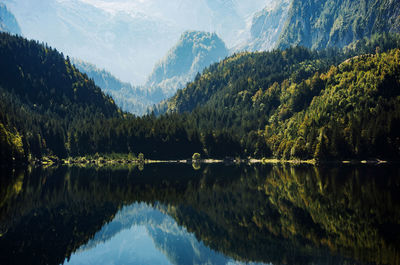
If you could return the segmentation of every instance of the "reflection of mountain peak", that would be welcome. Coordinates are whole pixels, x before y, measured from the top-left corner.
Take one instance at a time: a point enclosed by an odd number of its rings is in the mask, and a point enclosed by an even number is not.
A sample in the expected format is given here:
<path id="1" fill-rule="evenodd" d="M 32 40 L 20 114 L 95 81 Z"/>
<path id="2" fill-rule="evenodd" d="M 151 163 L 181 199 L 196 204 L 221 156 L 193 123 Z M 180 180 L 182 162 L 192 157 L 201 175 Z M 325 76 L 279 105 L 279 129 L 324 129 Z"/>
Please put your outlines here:
<path id="1" fill-rule="evenodd" d="M 113 220 L 102 228 L 87 244 L 79 248 L 78 254 L 93 249 L 97 246 L 110 240 L 118 234 L 137 226 L 144 226 L 155 245 L 168 259 L 173 264 L 226 264 L 227 260 L 224 256 L 220 255 L 206 247 L 203 243 L 198 241 L 194 235 L 187 232 L 185 228 L 179 226 L 174 219 L 161 211 L 165 212 L 167 207 L 157 204 L 153 207 L 144 203 L 137 203 L 125 207 L 118 212 Z"/>
<path id="2" fill-rule="evenodd" d="M 168 260 L 173 264 L 177 265 L 182 264 L 227 264 L 228 259 L 205 246 L 203 242 L 201 242 L 192 234 L 187 232 L 185 228 L 178 226 L 175 220 L 168 216 L 167 216 L 162 225 L 158 226 L 152 225 L 147 226 L 148 233 L 152 237 L 155 244 L 158 249 L 167 256 Z"/>
<path id="3" fill-rule="evenodd" d="M 124 207 L 117 213 L 112 221 L 106 225 L 102 227 L 102 229 L 96 233 L 94 237 L 85 245 L 80 248 L 79 251 L 85 251 L 91 249 L 95 247 L 99 244 L 105 242 L 109 240 L 117 234 L 124 230 L 130 229 L 132 226 L 159 225 L 161 224 L 164 217 L 162 213 L 144 203 L 136 203 L 129 206 Z"/>

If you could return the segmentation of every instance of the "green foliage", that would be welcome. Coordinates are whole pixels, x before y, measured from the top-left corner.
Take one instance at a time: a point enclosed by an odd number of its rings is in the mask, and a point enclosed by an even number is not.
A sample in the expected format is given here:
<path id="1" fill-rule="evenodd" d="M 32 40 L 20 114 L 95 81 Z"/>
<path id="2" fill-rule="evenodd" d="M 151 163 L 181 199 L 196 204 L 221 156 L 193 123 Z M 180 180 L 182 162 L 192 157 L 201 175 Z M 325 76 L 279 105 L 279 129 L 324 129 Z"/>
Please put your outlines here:
<path id="1" fill-rule="evenodd" d="M 0 160 L 4 163 L 13 163 L 11 162 L 16 161 L 20 162 L 24 160 L 25 156 L 24 157 L 24 152 L 22 140 L 21 136 L 16 132 L 17 133 L 12 133 L 6 129 L 4 125 L 0 122 Z"/>
<path id="2" fill-rule="evenodd" d="M 143 153 L 139 153 L 138 158 L 139 161 L 144 161 L 144 154 Z"/>
<path id="3" fill-rule="evenodd" d="M 208 133 L 200 133 L 195 125 L 188 121 L 186 116 L 176 115 L 170 115 L 157 118 L 151 114 L 140 118 L 127 114 L 121 113 L 109 96 L 104 95 L 96 85 L 70 63 L 69 58 L 65 59 L 63 55 L 45 45 L 1 32 L 0 37 L 0 121 L 7 128 L 13 128 L 21 135 L 25 156 L 39 157 L 53 155 L 60 157 L 93 155 L 97 153 L 137 153 L 141 152 L 147 157 L 154 159 L 188 158 L 193 154 L 193 150 L 202 150 L 202 154 L 221 156 L 226 155 L 217 146 L 221 144 L 231 146 L 228 150 L 236 154 L 240 154 L 239 144 L 234 137 L 224 132 Z"/>
<path id="4" fill-rule="evenodd" d="M 201 156 L 199 153 L 194 153 L 192 157 L 192 161 L 193 160 L 197 161 L 200 160 Z"/>
<path id="5" fill-rule="evenodd" d="M 350 59 L 336 67 L 332 67 L 327 73 L 305 80 L 306 86 L 310 87 L 317 83 L 320 92 L 302 109 L 294 110 L 292 117 L 279 118 L 275 113 L 271 118 L 271 123 L 266 126 L 266 138 L 268 143 L 274 151 L 274 155 L 278 157 L 288 157 L 287 150 L 291 150 L 290 157 L 326 159 L 355 158 L 386 158 L 395 159 L 399 157 L 400 140 L 399 142 L 400 130 L 399 126 L 400 116 L 400 50 L 396 49 L 386 53 L 360 56 Z M 301 86 L 294 84 L 293 91 L 308 91 Z"/>
<path id="6" fill-rule="evenodd" d="M 26 157 L 29 153 L 36 157 L 40 157 L 44 154 L 53 154 L 63 157 L 67 155 L 66 141 L 67 137 L 66 130 L 78 120 L 89 122 L 95 119 L 102 118 L 120 117 L 121 113 L 110 97 L 104 95 L 94 82 L 78 71 L 71 65 L 69 59 L 66 59 L 57 51 L 34 41 L 29 41 L 21 37 L 14 36 L 0 32 L 0 121 L 7 128 L 13 128 L 14 135 L 20 135 Z"/>

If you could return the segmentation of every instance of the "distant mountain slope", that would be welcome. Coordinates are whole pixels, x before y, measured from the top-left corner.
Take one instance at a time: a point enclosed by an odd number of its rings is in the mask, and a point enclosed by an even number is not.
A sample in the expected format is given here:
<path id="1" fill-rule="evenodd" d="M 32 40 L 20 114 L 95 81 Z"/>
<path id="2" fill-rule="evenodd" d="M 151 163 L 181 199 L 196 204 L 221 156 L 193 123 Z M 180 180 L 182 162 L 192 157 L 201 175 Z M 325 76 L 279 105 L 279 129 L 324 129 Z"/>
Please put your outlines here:
<path id="1" fill-rule="evenodd" d="M 150 88 L 154 92 L 160 95 L 160 100 L 164 99 L 171 96 L 179 89 L 184 87 L 186 83 L 194 79 L 197 73 L 202 72 L 207 66 L 224 58 L 228 55 L 228 51 L 223 41 L 214 33 L 210 33 L 195 31 L 186 31 L 181 37 L 179 41 L 157 65 L 156 65 L 145 86 Z"/>
<path id="2" fill-rule="evenodd" d="M 147 75 L 151 72 L 153 66 L 175 42 L 179 37 L 180 32 L 164 19 L 149 16 L 140 12 L 131 12 L 125 11 L 111 12 L 87 3 L 87 1 L 73 0 L 64 1 L 58 0 L 4 0 L 8 7 L 18 19 L 22 30 L 27 38 L 42 41 L 73 57 L 94 63 L 101 68 L 106 68 L 120 79 L 138 84 L 143 84 Z"/>
<path id="3" fill-rule="evenodd" d="M 245 45 L 238 48 L 239 50 L 254 51 L 267 51 L 273 49 L 275 46 L 284 27 L 287 18 L 290 5 L 290 0 L 283 0 L 270 3 L 269 5 L 262 10 L 254 14 L 251 25 L 250 32 L 250 39 L 246 41 Z"/>
<path id="4" fill-rule="evenodd" d="M 373 34 L 392 33 L 400 33 L 400 1 L 390 0 L 367 0 L 363 1 L 343 0 L 333 0 L 317 1 L 309 0 L 293 0 L 290 8 L 289 15 L 282 33 L 279 39 L 278 48 L 284 48 L 295 45 L 299 45 L 311 48 L 319 49 L 327 47 L 343 47 L 356 40 L 372 36 Z"/>
<path id="5" fill-rule="evenodd" d="M 76 59 L 71 60 L 75 66 L 82 72 L 87 74 L 89 78 L 92 78 L 95 82 L 102 90 L 105 93 L 112 96 L 118 106 L 124 111 L 132 113 L 138 115 L 142 115 L 146 113 L 147 109 L 158 102 L 153 101 L 150 93 L 139 87 L 135 87 L 128 83 L 123 82 L 105 70 L 97 68 L 95 65 Z"/>
<path id="6" fill-rule="evenodd" d="M 21 30 L 17 21 L 13 14 L 11 13 L 3 3 L 0 3 L 0 31 L 10 32 L 9 33 L 21 35 Z"/>
<path id="7" fill-rule="evenodd" d="M 245 25 L 245 19 L 256 10 L 262 8 L 264 0 L 228 0 L 166 0 L 112 0 L 0 0 L 4 2 L 17 18 L 25 37 L 45 42 L 66 54 L 95 64 L 100 68 L 105 68 L 121 80 L 137 85 L 143 85 L 156 64 L 177 41 L 182 33 L 187 30 L 199 30 L 215 32 L 231 47 L 239 40 L 238 34 Z"/>

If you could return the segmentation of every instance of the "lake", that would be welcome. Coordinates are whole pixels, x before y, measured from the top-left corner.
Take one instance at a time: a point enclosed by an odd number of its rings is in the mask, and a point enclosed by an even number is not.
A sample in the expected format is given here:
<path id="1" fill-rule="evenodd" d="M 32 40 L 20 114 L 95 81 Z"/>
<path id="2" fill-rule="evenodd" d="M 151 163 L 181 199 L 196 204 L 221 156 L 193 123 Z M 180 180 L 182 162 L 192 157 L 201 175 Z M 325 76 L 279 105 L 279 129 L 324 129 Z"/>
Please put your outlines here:
<path id="1" fill-rule="evenodd" d="M 336 165 L 317 167 L 310 165 L 225 165 L 221 164 L 201 165 L 200 169 L 186 164 L 156 164 L 140 167 L 87 168 L 73 167 L 13 169 L 1 168 L 0 189 L 0 264 L 222 264 L 400 264 L 400 167 L 396 165 Z"/>

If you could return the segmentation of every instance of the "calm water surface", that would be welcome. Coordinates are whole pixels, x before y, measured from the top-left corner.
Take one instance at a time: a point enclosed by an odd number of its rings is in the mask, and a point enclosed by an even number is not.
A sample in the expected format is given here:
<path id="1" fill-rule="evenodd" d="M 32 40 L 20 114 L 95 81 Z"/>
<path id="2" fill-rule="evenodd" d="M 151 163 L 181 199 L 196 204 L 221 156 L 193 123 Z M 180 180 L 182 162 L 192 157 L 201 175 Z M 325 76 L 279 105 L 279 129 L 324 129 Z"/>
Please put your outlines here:
<path id="1" fill-rule="evenodd" d="M 400 167 L 387 165 L 369 166 L 336 166 L 316 168 L 312 166 L 286 166 L 282 165 L 248 166 L 202 165 L 201 170 L 195 170 L 189 165 L 150 165 L 141 170 L 134 168 L 67 168 L 12 170 L 3 168 L 0 173 L 0 264 L 192 264 L 400 264 Z"/>

